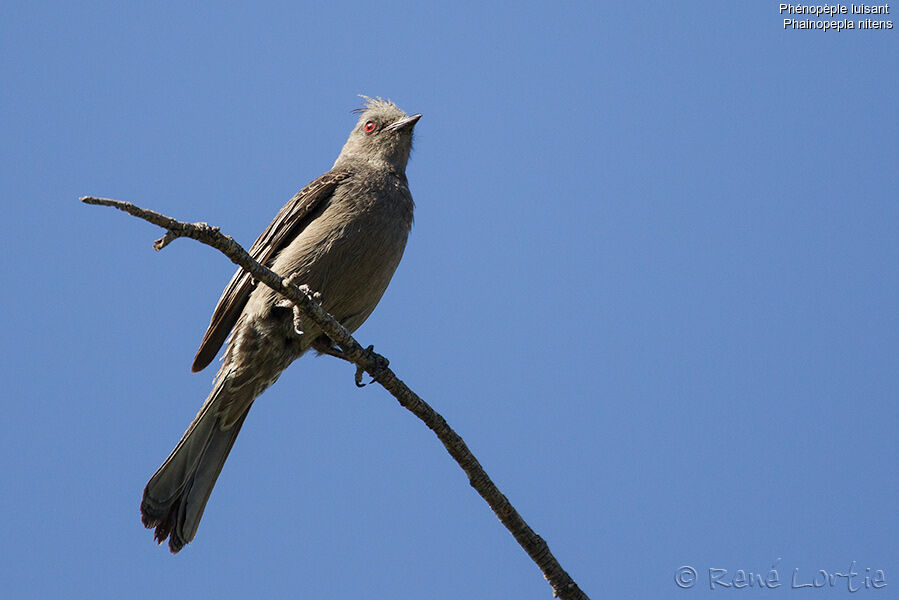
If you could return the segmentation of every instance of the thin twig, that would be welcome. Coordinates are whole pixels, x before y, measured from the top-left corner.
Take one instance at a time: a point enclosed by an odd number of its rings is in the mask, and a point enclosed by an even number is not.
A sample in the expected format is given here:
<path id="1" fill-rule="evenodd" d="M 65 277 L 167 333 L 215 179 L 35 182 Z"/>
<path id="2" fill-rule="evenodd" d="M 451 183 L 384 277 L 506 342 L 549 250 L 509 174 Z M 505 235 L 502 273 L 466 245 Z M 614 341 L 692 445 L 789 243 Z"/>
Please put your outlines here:
<path id="1" fill-rule="evenodd" d="M 302 290 L 288 277 L 282 277 L 256 261 L 234 240 L 208 224 L 182 222 L 127 202 L 95 197 L 84 197 L 80 200 L 87 204 L 113 207 L 166 229 L 166 235 L 154 243 L 154 248 L 160 250 L 178 237 L 188 237 L 217 249 L 259 281 L 294 302 L 304 317 L 311 319 L 343 352 L 333 354 L 366 371 L 399 401 L 401 405 L 413 413 L 434 432 L 452 456 L 468 476 L 470 484 L 484 499 L 499 519 L 541 570 L 553 589 L 553 595 L 565 600 L 588 599 L 551 553 L 545 541 L 533 531 L 489 477 L 462 439 L 435 410 L 404 384 L 388 366 L 387 359 L 360 345 L 343 326 L 324 310 L 304 285 Z"/>

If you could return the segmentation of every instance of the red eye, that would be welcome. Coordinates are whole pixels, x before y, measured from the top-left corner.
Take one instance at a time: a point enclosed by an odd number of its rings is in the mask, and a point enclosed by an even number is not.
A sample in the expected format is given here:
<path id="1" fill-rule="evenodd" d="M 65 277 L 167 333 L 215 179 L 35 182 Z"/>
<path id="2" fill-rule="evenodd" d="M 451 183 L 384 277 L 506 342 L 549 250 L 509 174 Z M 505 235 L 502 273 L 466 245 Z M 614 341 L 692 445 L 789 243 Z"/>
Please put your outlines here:
<path id="1" fill-rule="evenodd" d="M 364 131 L 367 133 L 371 133 L 375 128 L 375 123 L 372 121 L 368 121 L 364 126 Z"/>

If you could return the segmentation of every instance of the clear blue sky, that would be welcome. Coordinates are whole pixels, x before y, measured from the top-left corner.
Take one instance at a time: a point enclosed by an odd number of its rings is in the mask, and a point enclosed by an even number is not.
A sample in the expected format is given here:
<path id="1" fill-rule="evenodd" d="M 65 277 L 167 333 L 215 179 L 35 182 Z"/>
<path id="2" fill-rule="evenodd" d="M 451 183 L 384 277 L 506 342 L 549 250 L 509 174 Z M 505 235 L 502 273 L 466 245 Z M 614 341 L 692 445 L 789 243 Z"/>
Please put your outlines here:
<path id="1" fill-rule="evenodd" d="M 529 4 L 338 3 L 302 8 L 292 2 L 232 4 L 6 3 L 0 11 L 0 170 L 4 207 L 2 452 L 3 588 L 8 598 L 550 598 L 550 588 L 429 431 L 377 386 L 356 390 L 348 364 L 306 356 L 256 403 L 210 501 L 195 542 L 174 558 L 139 523 L 142 486 L 181 436 L 209 389 L 212 371 L 190 374 L 190 362 L 233 265 L 210 248 L 182 239 L 157 254 L 150 246 L 161 231 L 116 211 L 80 205 L 76 198 L 89 194 L 125 199 L 183 219 L 209 221 L 248 246 L 293 193 L 331 166 L 353 124 L 358 93 L 391 98 L 409 112 L 423 112 L 408 173 L 417 208 L 415 229 L 391 288 L 356 338 L 389 357 L 396 372 L 445 416 L 578 583 L 594 598 L 706 597 L 709 568 L 766 572 L 778 558 L 781 589 L 740 593 L 786 597 L 795 568 L 802 584 L 819 571 L 884 570 L 888 588 L 863 594 L 881 599 L 899 592 L 899 405 L 899 77 L 899 31 L 784 31 L 777 2 L 656 2 Z M 680 590 L 673 577 L 683 564 L 700 572 L 696 589 Z M 820 597 L 849 597 L 845 585 Z"/>

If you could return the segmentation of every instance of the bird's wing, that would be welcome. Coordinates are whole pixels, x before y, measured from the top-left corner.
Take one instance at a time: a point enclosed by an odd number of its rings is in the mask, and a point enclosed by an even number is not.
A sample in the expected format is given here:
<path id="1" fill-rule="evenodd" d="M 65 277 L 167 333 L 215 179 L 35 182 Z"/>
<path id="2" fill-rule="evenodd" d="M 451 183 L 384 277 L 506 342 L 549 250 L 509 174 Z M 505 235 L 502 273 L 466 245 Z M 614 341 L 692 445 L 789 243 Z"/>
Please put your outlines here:
<path id="1" fill-rule="evenodd" d="M 249 253 L 256 261 L 266 265 L 304 229 L 311 219 L 313 212 L 331 196 L 338 185 L 352 174 L 347 170 L 332 170 L 316 179 L 296 194 L 280 211 L 251 247 Z M 254 286 L 251 276 L 242 269 L 238 269 L 223 292 L 214 311 L 209 325 L 193 362 L 192 371 L 197 372 L 205 368 L 212 361 L 231 331 L 248 300 Z"/>

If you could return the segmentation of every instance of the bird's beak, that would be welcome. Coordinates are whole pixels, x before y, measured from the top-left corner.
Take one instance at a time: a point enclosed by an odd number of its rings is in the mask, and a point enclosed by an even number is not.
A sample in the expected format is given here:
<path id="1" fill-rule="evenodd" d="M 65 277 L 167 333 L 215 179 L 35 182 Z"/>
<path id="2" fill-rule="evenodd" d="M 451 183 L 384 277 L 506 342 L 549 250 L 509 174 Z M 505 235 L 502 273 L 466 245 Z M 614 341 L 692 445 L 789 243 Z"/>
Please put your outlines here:
<path id="1" fill-rule="evenodd" d="M 400 130 L 406 128 L 411 129 L 415 124 L 421 118 L 422 114 L 417 114 L 401 119 L 392 123 L 384 129 L 390 131 Z"/>

